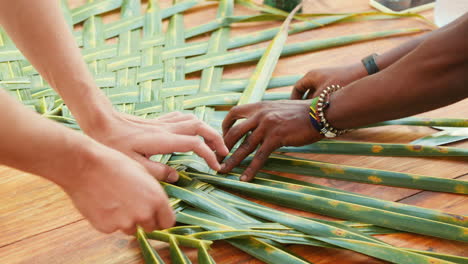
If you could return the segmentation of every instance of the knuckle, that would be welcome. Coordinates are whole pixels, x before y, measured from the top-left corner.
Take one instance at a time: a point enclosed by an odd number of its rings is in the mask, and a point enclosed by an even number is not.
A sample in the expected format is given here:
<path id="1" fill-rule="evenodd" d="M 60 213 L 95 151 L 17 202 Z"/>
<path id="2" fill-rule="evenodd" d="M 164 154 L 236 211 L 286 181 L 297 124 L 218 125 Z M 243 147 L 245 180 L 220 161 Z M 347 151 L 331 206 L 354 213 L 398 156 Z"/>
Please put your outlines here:
<path id="1" fill-rule="evenodd" d="M 153 215 L 151 211 L 153 210 L 145 210 L 143 211 L 138 213 L 135 217 L 135 222 L 139 223 L 143 223 L 147 222 L 152 219 L 152 215 Z M 128 228 L 132 227 L 130 226 L 131 227 L 126 227 Z"/>
<path id="2" fill-rule="evenodd" d="M 159 198 L 159 196 L 153 196 L 156 198 L 151 201 L 150 210 L 148 210 L 152 212 L 150 216 L 152 217 L 155 214 L 153 213 L 159 211 L 160 208 L 165 205 L 165 201 L 164 203 L 163 199 Z"/>
<path id="3" fill-rule="evenodd" d="M 198 120 L 198 119 L 194 114 L 190 113 L 188 114 L 186 114 L 188 118 L 194 120 Z"/>
<path id="4" fill-rule="evenodd" d="M 270 101 L 263 101 L 256 103 L 256 105 L 255 106 L 259 108 L 263 108 L 268 107 L 273 103 Z"/>
<path id="5" fill-rule="evenodd" d="M 269 111 L 265 109 L 263 109 L 259 111 L 256 116 L 261 119 L 264 119 L 266 115 L 267 116 L 269 113 Z"/>
<path id="6" fill-rule="evenodd" d="M 251 138 L 249 137 L 247 138 L 246 138 L 239 148 L 243 150 L 244 151 L 245 151 L 249 150 L 252 146 Z"/>
<path id="7" fill-rule="evenodd" d="M 304 87 L 303 81 L 304 82 L 302 78 L 301 80 L 300 80 L 294 85 L 293 89 L 298 91 L 302 91 Z"/>
<path id="8" fill-rule="evenodd" d="M 167 177 L 170 173 L 172 171 L 170 167 L 166 166 L 161 166 L 161 170 L 165 177 Z"/>
<path id="9" fill-rule="evenodd" d="M 159 181 L 166 181 L 167 177 L 168 179 L 168 174 L 163 172 L 162 173 L 158 173 L 156 176 L 156 179 Z"/>
<path id="10" fill-rule="evenodd" d="M 199 120 L 195 120 L 192 125 L 192 128 L 196 131 L 198 131 L 204 128 L 204 124 L 203 122 Z"/>
<path id="11" fill-rule="evenodd" d="M 234 137 L 238 136 L 239 132 L 240 134 L 240 130 L 239 126 L 235 126 L 233 127 L 232 127 L 228 134 L 225 136 L 230 137 Z"/>
<path id="12" fill-rule="evenodd" d="M 270 153 L 267 152 L 263 150 L 259 150 L 258 152 L 257 150 L 256 157 L 259 160 L 264 160 L 268 158 L 270 154 Z"/>
<path id="13" fill-rule="evenodd" d="M 275 123 L 280 119 L 278 114 L 273 112 L 268 112 L 270 113 L 267 113 L 264 117 L 265 122 L 270 123 Z"/>
<path id="14" fill-rule="evenodd" d="M 201 146 L 205 143 L 198 137 L 194 137 L 193 140 L 192 144 L 195 148 L 200 149 L 203 147 Z"/>
<path id="15" fill-rule="evenodd" d="M 317 77 L 318 73 L 316 70 L 313 70 L 309 71 L 306 75 L 307 78 L 313 78 Z"/>
<path id="16" fill-rule="evenodd" d="M 158 180 L 164 180 L 168 177 L 171 170 L 169 167 L 165 166 L 159 166 L 158 172 L 157 172 L 156 176 Z"/>
<path id="17" fill-rule="evenodd" d="M 227 168 L 229 168 L 233 167 L 239 163 L 237 162 L 238 158 L 237 155 L 232 155 L 230 158 L 225 161 L 225 164 Z"/>
<path id="18" fill-rule="evenodd" d="M 232 107 L 230 111 L 232 115 L 233 114 L 236 114 L 240 111 L 241 107 L 239 106 L 235 106 L 233 107 Z"/>

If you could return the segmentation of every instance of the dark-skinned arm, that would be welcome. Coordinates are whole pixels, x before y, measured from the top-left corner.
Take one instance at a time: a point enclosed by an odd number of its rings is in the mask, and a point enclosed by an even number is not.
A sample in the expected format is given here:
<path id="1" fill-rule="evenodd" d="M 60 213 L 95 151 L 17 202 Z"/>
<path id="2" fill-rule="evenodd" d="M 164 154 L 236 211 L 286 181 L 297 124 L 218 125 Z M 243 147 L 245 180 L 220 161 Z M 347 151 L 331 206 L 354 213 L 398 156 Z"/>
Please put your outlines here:
<path id="1" fill-rule="evenodd" d="M 291 99 L 303 99 L 307 92 L 306 99 L 310 99 L 319 95 L 323 89 L 332 84 L 337 84 L 343 86 L 345 86 L 359 79 L 366 77 L 368 73 L 360 59 L 352 64 L 343 66 L 317 69 L 311 70 L 295 84 L 291 95 Z M 417 47 L 430 36 L 438 31 L 438 30 L 414 38 L 382 54 L 375 57 L 375 61 L 378 67 L 381 71 L 394 63 Z"/>
<path id="2" fill-rule="evenodd" d="M 325 112 L 327 119 L 332 126 L 342 129 L 355 128 L 387 120 L 395 119 L 423 112 L 454 103 L 468 97 L 468 54 L 465 50 L 468 46 L 468 13 L 460 19 L 430 35 L 408 54 L 378 73 L 355 81 L 344 88 L 332 94 L 330 101 L 330 107 Z M 235 152 L 222 166 L 221 173 L 227 173 L 240 163 L 248 155 L 257 149 L 254 159 L 242 175 L 241 180 L 251 180 L 273 151 L 282 146 L 299 146 L 314 143 L 323 137 L 311 126 L 308 114 L 310 100 L 284 100 L 237 106 L 230 111 L 223 123 L 223 130 L 225 142 L 230 150 L 247 132 L 252 132 Z M 234 127 L 232 125 L 239 119 L 247 119 Z"/>
<path id="3" fill-rule="evenodd" d="M 378 74 L 369 76 L 351 84 L 344 89 L 332 94 L 330 101 L 332 107 L 326 113 L 327 117 L 336 128 L 354 128 L 382 121 L 404 117 L 434 109 L 454 103 L 468 97 L 468 13 L 453 24 L 439 30 L 436 34 L 432 34 L 414 50 Z"/>

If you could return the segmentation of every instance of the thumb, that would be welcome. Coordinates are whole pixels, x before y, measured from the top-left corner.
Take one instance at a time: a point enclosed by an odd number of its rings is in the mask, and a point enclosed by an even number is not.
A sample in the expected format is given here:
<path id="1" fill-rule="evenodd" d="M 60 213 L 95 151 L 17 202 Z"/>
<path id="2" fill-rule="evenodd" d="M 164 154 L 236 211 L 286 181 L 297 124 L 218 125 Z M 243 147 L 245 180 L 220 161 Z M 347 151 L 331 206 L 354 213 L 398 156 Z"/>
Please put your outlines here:
<path id="1" fill-rule="evenodd" d="M 159 181 L 164 181 L 172 183 L 177 181 L 179 177 L 177 171 L 173 168 L 164 164 L 157 162 L 152 161 L 147 158 L 144 157 L 139 155 L 135 155 L 135 160 L 145 167 L 148 172 Z"/>
<path id="2" fill-rule="evenodd" d="M 316 89 L 315 88 L 315 82 L 313 78 L 310 78 L 309 74 L 307 74 L 294 85 L 291 95 L 291 99 L 294 100 L 299 100 L 303 99 L 304 95 L 304 94 L 308 92 L 308 95 L 314 94 Z"/>

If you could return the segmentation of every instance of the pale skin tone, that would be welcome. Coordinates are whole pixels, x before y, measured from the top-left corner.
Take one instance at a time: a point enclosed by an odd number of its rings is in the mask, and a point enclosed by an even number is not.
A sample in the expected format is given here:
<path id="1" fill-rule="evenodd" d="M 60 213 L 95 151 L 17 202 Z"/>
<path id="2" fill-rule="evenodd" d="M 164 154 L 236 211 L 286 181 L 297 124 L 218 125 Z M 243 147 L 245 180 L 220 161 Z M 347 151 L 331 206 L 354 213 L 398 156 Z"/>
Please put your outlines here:
<path id="1" fill-rule="evenodd" d="M 175 217 L 168 203 L 168 198 L 156 179 L 174 182 L 179 178 L 174 169 L 163 164 L 150 161 L 147 157 L 156 154 L 193 151 L 206 160 L 209 166 L 217 171 L 220 167 L 214 152 L 225 156 L 228 152 L 220 135 L 213 129 L 193 116 L 176 112 L 167 114 L 151 121 L 116 112 L 106 97 L 97 87 L 66 24 L 57 1 L 53 0 L 32 1 L 28 0 L 0 0 L 0 23 L 24 55 L 44 78 L 62 97 L 86 135 L 77 132 L 43 118 L 22 106 L 4 92 L 0 90 L 0 123 L 2 127 L 0 131 L 0 163 L 41 176 L 59 185 L 68 194 L 75 205 L 97 230 L 108 233 L 120 230 L 128 234 L 134 234 L 137 224 L 147 231 L 174 226 Z"/>
<path id="2" fill-rule="evenodd" d="M 245 181 L 251 180 L 262 166 L 272 151 L 283 146 L 299 146 L 313 143 L 323 138 L 311 125 L 308 115 L 310 99 L 316 96 L 329 85 L 338 84 L 346 87 L 330 95 L 330 107 L 326 110 L 325 115 L 330 124 L 339 129 L 351 129 L 387 120 L 400 118 L 424 112 L 454 103 L 468 97 L 468 13 L 447 26 L 408 42 L 377 57 L 376 62 L 381 71 L 369 77 L 361 61 L 349 66 L 309 71 L 294 87 L 290 100 L 264 102 L 234 107 L 223 121 L 223 132 L 226 145 L 230 150 L 244 135 L 251 132 L 244 142 L 224 163 L 220 172 L 227 173 L 240 164 L 243 159 L 256 150 L 254 158 L 241 177 Z M 235 125 L 238 119 L 247 119 Z"/>

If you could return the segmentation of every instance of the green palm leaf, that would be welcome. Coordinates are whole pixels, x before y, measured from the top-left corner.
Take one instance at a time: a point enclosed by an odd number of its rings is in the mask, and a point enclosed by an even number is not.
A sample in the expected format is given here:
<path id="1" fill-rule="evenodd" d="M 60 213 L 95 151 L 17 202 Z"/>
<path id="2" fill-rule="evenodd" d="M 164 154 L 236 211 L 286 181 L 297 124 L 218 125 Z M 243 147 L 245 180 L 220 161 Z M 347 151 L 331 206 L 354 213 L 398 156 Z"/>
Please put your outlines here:
<path id="1" fill-rule="evenodd" d="M 145 263 L 150 264 L 163 264 L 165 263 L 158 254 L 154 248 L 150 245 L 144 232 L 141 228 L 138 228 L 137 233 L 137 239 L 139 243 Z"/>
<path id="2" fill-rule="evenodd" d="M 468 241 L 468 228 L 451 224 L 431 220 L 384 210 L 341 201 L 303 193 L 250 183 L 198 173 L 188 173 L 192 176 L 209 183 L 242 192 L 244 194 L 252 195 L 257 198 L 266 200 L 273 203 L 284 205 L 290 207 L 344 219 L 349 219 L 369 223 L 388 228 L 411 232 L 466 242 Z"/>
<path id="3" fill-rule="evenodd" d="M 302 175 L 322 177 L 375 184 L 379 184 L 402 187 L 420 189 L 434 191 L 455 193 L 464 194 L 468 194 L 468 181 L 432 177 L 407 173 L 402 173 L 380 170 L 355 167 L 315 161 L 283 155 L 272 155 L 265 163 L 264 169 L 283 172 L 297 173 Z M 242 163 L 247 164 L 251 156 Z"/>

